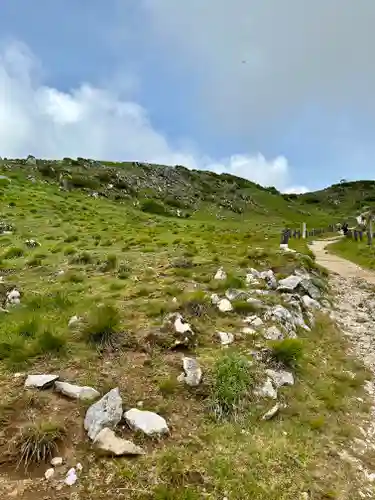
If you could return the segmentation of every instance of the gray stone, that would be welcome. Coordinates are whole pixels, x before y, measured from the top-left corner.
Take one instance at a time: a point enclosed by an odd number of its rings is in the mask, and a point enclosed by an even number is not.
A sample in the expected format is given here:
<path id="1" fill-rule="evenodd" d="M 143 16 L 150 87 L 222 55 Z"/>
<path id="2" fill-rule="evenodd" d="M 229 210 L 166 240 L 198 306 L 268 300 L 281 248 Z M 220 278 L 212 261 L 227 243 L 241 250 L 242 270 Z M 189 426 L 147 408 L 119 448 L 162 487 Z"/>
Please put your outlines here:
<path id="1" fill-rule="evenodd" d="M 188 357 L 184 357 L 182 361 L 183 361 L 183 366 L 184 372 L 178 378 L 179 382 L 184 382 L 191 387 L 195 387 L 199 385 L 201 381 L 202 377 L 202 371 L 199 364 L 196 359 Z"/>
<path id="2" fill-rule="evenodd" d="M 215 280 L 225 280 L 227 279 L 227 275 L 223 268 L 219 268 L 214 277 Z"/>
<path id="3" fill-rule="evenodd" d="M 128 440 L 123 439 L 117 436 L 114 431 L 108 428 L 103 428 L 97 435 L 93 442 L 95 448 L 106 454 L 117 456 L 132 455 L 144 455 L 145 453 L 143 449 L 132 442 Z"/>
<path id="4" fill-rule="evenodd" d="M 233 307 L 231 303 L 228 299 L 225 298 L 220 300 L 219 301 L 217 304 L 218 307 L 221 312 L 229 312 L 233 310 Z"/>
<path id="5" fill-rule="evenodd" d="M 220 301 L 220 299 L 219 295 L 215 294 L 212 294 L 211 297 L 211 302 L 213 305 L 217 305 Z"/>
<path id="6" fill-rule="evenodd" d="M 283 292 L 291 292 L 295 291 L 300 284 L 302 278 L 299 276 L 292 275 L 288 277 L 279 281 L 278 285 L 277 290 Z"/>
<path id="7" fill-rule="evenodd" d="M 225 332 L 219 331 L 217 332 L 220 339 L 221 344 L 225 346 L 230 344 L 233 343 L 234 339 L 234 334 Z"/>
<path id="8" fill-rule="evenodd" d="M 263 320 L 256 315 L 250 315 L 243 320 L 246 324 L 250 325 L 253 327 L 259 327 L 263 325 Z"/>
<path id="9" fill-rule="evenodd" d="M 55 387 L 56 391 L 64 395 L 73 399 L 82 400 L 91 400 L 96 399 L 100 397 L 100 393 L 92 387 L 84 386 L 79 386 L 65 382 L 55 381 Z"/>
<path id="10" fill-rule="evenodd" d="M 278 403 L 271 408 L 271 409 L 262 416 L 262 420 L 269 420 L 276 416 L 279 412 L 281 408 L 281 405 Z"/>
<path id="11" fill-rule="evenodd" d="M 110 391 L 98 401 L 88 408 L 84 421 L 84 427 L 88 434 L 91 440 L 94 440 L 100 431 L 105 427 L 114 428 L 120 421 L 122 417 L 122 401 L 118 387 Z"/>
<path id="12" fill-rule="evenodd" d="M 270 326 L 272 327 L 267 328 L 264 333 L 263 335 L 265 339 L 270 340 L 280 340 L 284 338 L 284 334 L 281 332 L 279 328 L 275 326 Z"/>
<path id="13" fill-rule="evenodd" d="M 265 320 L 268 321 L 275 322 L 281 325 L 289 332 L 295 328 L 295 324 L 294 319 L 291 313 L 284 306 L 278 305 L 270 308 L 265 314 Z"/>
<path id="14" fill-rule="evenodd" d="M 51 374 L 39 374 L 37 375 L 28 375 L 24 385 L 25 388 L 30 388 L 45 389 L 53 385 L 53 384 L 59 377 L 59 375 Z"/>
<path id="15" fill-rule="evenodd" d="M 161 435 L 169 433 L 169 429 L 166 422 L 164 418 L 153 412 L 140 410 L 136 408 L 134 408 L 124 413 L 125 420 L 132 429 L 137 431 L 141 431 L 150 436 L 157 435 Z"/>
<path id="16" fill-rule="evenodd" d="M 294 385 L 294 377 L 292 373 L 290 372 L 285 371 L 281 370 L 277 371 L 270 369 L 266 369 L 266 373 L 272 380 L 276 386 L 277 388 L 281 387 L 285 385 L 291 386 Z"/>
<path id="17" fill-rule="evenodd" d="M 321 309 L 319 302 L 312 298 L 308 295 L 304 295 L 301 300 L 302 300 L 303 305 L 308 309 Z"/>
<path id="18" fill-rule="evenodd" d="M 226 298 L 231 301 L 235 300 L 244 301 L 248 299 L 250 294 L 241 290 L 233 289 L 228 289 L 225 293 Z"/>
<path id="19" fill-rule="evenodd" d="M 58 467 L 62 465 L 63 463 L 63 458 L 61 457 L 55 457 L 51 459 L 51 462 L 50 462 L 53 467 Z"/>
<path id="20" fill-rule="evenodd" d="M 260 277 L 264 280 L 269 288 L 274 290 L 277 289 L 277 281 L 272 270 L 267 270 L 269 271 L 264 271 L 260 273 Z"/>
<path id="21" fill-rule="evenodd" d="M 71 328 L 76 325 L 80 322 L 80 318 L 76 315 L 75 315 L 71 317 L 68 323 L 68 327 Z"/>
<path id="22" fill-rule="evenodd" d="M 302 290 L 312 298 L 316 300 L 320 298 L 322 294 L 321 293 L 320 289 L 312 282 L 310 277 L 305 277 L 301 279 L 300 286 Z"/>
<path id="23" fill-rule="evenodd" d="M 273 399 L 277 399 L 277 391 L 274 387 L 272 381 L 272 380 L 269 376 L 265 381 L 262 386 L 259 387 L 254 391 L 255 395 L 263 397 L 267 397 Z"/>

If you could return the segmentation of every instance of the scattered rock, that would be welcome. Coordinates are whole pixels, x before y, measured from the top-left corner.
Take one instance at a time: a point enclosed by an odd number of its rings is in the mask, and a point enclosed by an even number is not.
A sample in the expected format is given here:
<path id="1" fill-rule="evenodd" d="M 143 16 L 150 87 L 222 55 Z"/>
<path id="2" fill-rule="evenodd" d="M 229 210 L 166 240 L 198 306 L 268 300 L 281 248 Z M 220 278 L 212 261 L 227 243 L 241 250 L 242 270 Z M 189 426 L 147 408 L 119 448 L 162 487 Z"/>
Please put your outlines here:
<path id="1" fill-rule="evenodd" d="M 215 280 L 225 280 L 227 279 L 227 275 L 223 268 L 219 268 L 214 277 Z"/>
<path id="2" fill-rule="evenodd" d="M 240 301 L 244 301 L 248 299 L 249 298 L 249 294 L 246 292 L 236 289 L 228 289 L 225 293 L 226 298 L 231 301 L 236 300 Z"/>
<path id="3" fill-rule="evenodd" d="M 153 412 L 140 410 L 136 408 L 134 408 L 124 413 L 125 419 L 130 427 L 134 430 L 141 431 L 150 436 L 161 435 L 169 433 L 169 429 L 166 422 L 164 418 Z"/>
<path id="4" fill-rule="evenodd" d="M 272 270 L 267 270 L 269 271 L 264 271 L 260 273 L 260 277 L 264 280 L 269 288 L 274 290 L 277 289 L 277 281 Z"/>
<path id="5" fill-rule="evenodd" d="M 52 386 L 55 381 L 59 379 L 59 375 L 51 374 L 39 374 L 37 375 L 28 375 L 24 385 L 25 388 L 30 388 L 45 389 Z"/>
<path id="6" fill-rule="evenodd" d="M 295 291 L 300 284 L 302 278 L 299 276 L 294 275 L 290 275 L 290 276 L 284 279 L 280 280 L 278 285 L 277 290 L 281 292 L 291 292 Z"/>
<path id="7" fill-rule="evenodd" d="M 186 322 L 180 313 L 171 313 L 166 317 L 162 326 L 158 333 L 150 334 L 149 333 L 147 341 L 153 340 L 153 342 L 163 347 L 169 348 L 173 348 L 181 346 L 186 347 L 192 347 L 196 345 L 196 337 L 189 323 Z"/>
<path id="8" fill-rule="evenodd" d="M 98 401 L 88 408 L 84 421 L 84 427 L 88 434 L 91 440 L 94 440 L 100 431 L 105 427 L 112 428 L 116 426 L 120 421 L 122 417 L 122 401 L 119 390 L 120 389 L 116 388 L 110 391 Z"/>
<path id="9" fill-rule="evenodd" d="M 245 327 L 242 329 L 242 333 L 245 334 L 249 335 L 253 335 L 257 333 L 255 329 L 250 327 Z"/>
<path id="10" fill-rule="evenodd" d="M 18 305 L 20 302 L 20 292 L 16 289 L 12 289 L 11 291 L 7 293 L 6 298 L 6 303 L 9 305 Z"/>
<path id="11" fill-rule="evenodd" d="M 300 286 L 303 291 L 312 298 L 316 300 L 320 298 L 322 294 L 319 288 L 314 284 L 309 276 L 306 276 L 301 279 Z"/>
<path id="12" fill-rule="evenodd" d="M 50 480 L 54 476 L 55 470 L 52 468 L 50 468 L 46 470 L 44 474 L 46 480 Z"/>
<path id="13" fill-rule="evenodd" d="M 263 321 L 262 319 L 255 315 L 250 315 L 243 320 L 245 323 L 254 327 L 259 327 L 263 325 Z"/>
<path id="14" fill-rule="evenodd" d="M 55 387 L 56 391 L 64 395 L 73 399 L 82 400 L 91 400 L 96 399 L 100 397 L 100 393 L 92 387 L 84 386 L 79 386 L 65 382 L 55 381 Z"/>
<path id="15" fill-rule="evenodd" d="M 270 326 L 272 327 L 267 328 L 264 333 L 263 335 L 265 339 L 270 340 L 280 340 L 284 338 L 284 334 L 281 332 L 279 328 L 275 326 Z"/>
<path id="16" fill-rule="evenodd" d="M 80 318 L 77 316 L 75 315 L 71 317 L 68 323 L 68 327 L 70 328 L 77 324 L 78 322 L 79 324 Z"/>
<path id="17" fill-rule="evenodd" d="M 289 333 L 295 329 L 295 322 L 292 314 L 284 307 L 280 305 L 271 307 L 266 313 L 264 317 L 266 321 L 274 322 L 279 324 L 285 328 L 285 330 Z"/>
<path id="18" fill-rule="evenodd" d="M 66 485 L 71 486 L 73 486 L 76 482 L 78 478 L 76 473 L 76 469 L 74 467 L 70 469 L 69 469 L 66 475 L 65 481 L 64 481 Z"/>
<path id="19" fill-rule="evenodd" d="M 294 385 L 294 377 L 292 373 L 291 372 L 283 371 L 284 370 L 277 371 L 270 369 L 266 369 L 266 373 L 272 380 L 273 381 L 277 388 L 281 387 L 285 385 L 291 386 Z"/>
<path id="20" fill-rule="evenodd" d="M 277 404 L 273 406 L 270 410 L 263 415 L 262 420 L 269 420 L 271 419 L 278 414 L 281 408 L 281 406 L 278 402 Z"/>
<path id="21" fill-rule="evenodd" d="M 224 298 L 225 299 L 220 299 L 218 303 L 217 302 L 218 309 L 222 312 L 229 312 L 233 310 L 233 307 L 231 303 L 228 299 Z"/>
<path id="22" fill-rule="evenodd" d="M 211 302 L 213 305 L 217 305 L 220 301 L 220 299 L 219 295 L 215 294 L 212 294 L 211 297 Z"/>
<path id="23" fill-rule="evenodd" d="M 263 397 L 267 397 L 273 399 L 277 399 L 277 391 L 274 387 L 272 381 L 272 379 L 268 377 L 265 381 L 262 386 L 259 387 L 254 391 L 255 395 Z"/>
<path id="24" fill-rule="evenodd" d="M 231 333 L 229 333 L 220 331 L 218 332 L 217 332 L 220 339 L 221 344 L 225 346 L 230 344 L 233 343 L 234 339 L 234 335 Z"/>
<path id="25" fill-rule="evenodd" d="M 51 464 L 54 468 L 55 467 L 61 466 L 63 463 L 63 458 L 61 457 L 54 457 L 53 459 L 52 457 Z"/>
<path id="26" fill-rule="evenodd" d="M 308 295 L 304 295 L 301 299 L 304 306 L 308 309 L 321 309 L 319 302 L 312 298 Z"/>
<path id="27" fill-rule="evenodd" d="M 98 450 L 107 454 L 116 456 L 133 455 L 141 455 L 145 454 L 144 450 L 140 447 L 136 445 L 132 442 L 128 440 L 123 439 L 117 436 L 114 431 L 108 428 L 103 428 L 97 435 L 93 442 L 93 443 Z"/>
<path id="28" fill-rule="evenodd" d="M 184 382 L 191 387 L 195 387 L 199 385 L 201 381 L 202 377 L 202 371 L 196 359 L 188 357 L 184 357 L 182 361 L 183 361 L 183 366 L 184 372 L 178 378 L 179 382 Z"/>
<path id="29" fill-rule="evenodd" d="M 37 241 L 33 239 L 29 239 L 25 241 L 26 246 L 30 248 L 35 248 L 40 246 L 40 243 Z"/>

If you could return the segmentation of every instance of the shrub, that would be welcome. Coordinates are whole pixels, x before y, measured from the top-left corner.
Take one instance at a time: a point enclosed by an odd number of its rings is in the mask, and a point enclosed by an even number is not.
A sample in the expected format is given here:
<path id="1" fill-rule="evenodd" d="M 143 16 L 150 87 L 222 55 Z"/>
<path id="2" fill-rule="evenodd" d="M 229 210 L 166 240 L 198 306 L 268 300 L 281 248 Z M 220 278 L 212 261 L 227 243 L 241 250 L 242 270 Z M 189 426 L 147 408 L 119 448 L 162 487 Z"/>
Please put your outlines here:
<path id="1" fill-rule="evenodd" d="M 274 360 L 281 363 L 287 367 L 296 367 L 301 360 L 303 356 L 303 342 L 298 339 L 285 339 L 271 342 L 271 355 Z"/>
<path id="2" fill-rule="evenodd" d="M 24 252 L 24 251 L 22 248 L 18 247 L 12 247 L 8 249 L 7 249 L 2 256 L 2 258 L 6 259 L 10 259 L 17 258 L 23 256 Z"/>
<path id="3" fill-rule="evenodd" d="M 140 207 L 143 212 L 146 212 L 164 216 L 170 216 L 171 214 L 164 205 L 157 201 L 152 199 L 146 199 L 141 203 Z"/>
<path id="4" fill-rule="evenodd" d="M 251 366 L 246 358 L 237 354 L 231 354 L 227 355 L 223 355 L 216 363 L 213 369 L 212 378 L 212 383 L 210 399 L 210 407 L 217 419 L 231 419 L 238 420 L 241 416 L 242 412 L 245 410 L 250 398 L 251 389 L 253 385 L 253 375 L 251 371 Z"/>
<path id="5" fill-rule="evenodd" d="M 87 265 L 92 263 L 93 262 L 93 258 L 91 254 L 89 252 L 85 251 L 83 251 L 76 256 L 71 258 L 71 263 L 76 264 L 80 264 Z"/>
<path id="6" fill-rule="evenodd" d="M 253 304 L 246 301 L 238 300 L 231 303 L 235 312 L 239 314 L 245 315 L 251 313 L 257 312 L 259 310 L 259 306 Z"/>
<path id="7" fill-rule="evenodd" d="M 51 422 L 42 422 L 37 424 L 27 425 L 20 429 L 16 435 L 11 441 L 9 447 L 9 453 L 11 458 L 17 462 L 17 467 L 22 465 L 26 471 L 30 464 L 41 464 L 39 463 L 50 461 L 58 451 L 67 433 L 65 429 L 59 424 Z"/>
<path id="8" fill-rule="evenodd" d="M 21 323 L 17 328 L 17 333 L 22 337 L 30 338 L 34 338 L 38 332 L 40 324 L 38 318 L 35 316 L 31 316 L 33 317 L 29 318 Z"/>
<path id="9" fill-rule="evenodd" d="M 120 315 L 118 310 L 114 307 L 110 305 L 98 307 L 93 311 L 92 311 L 83 330 L 84 339 L 88 342 L 102 347 L 110 347 L 114 345 L 116 340 L 117 340 L 120 320 Z"/>
<path id="10" fill-rule="evenodd" d="M 116 269 L 117 265 L 117 257 L 115 254 L 111 254 L 109 255 L 108 255 L 105 261 L 101 264 L 100 268 L 102 272 L 107 272 Z"/>

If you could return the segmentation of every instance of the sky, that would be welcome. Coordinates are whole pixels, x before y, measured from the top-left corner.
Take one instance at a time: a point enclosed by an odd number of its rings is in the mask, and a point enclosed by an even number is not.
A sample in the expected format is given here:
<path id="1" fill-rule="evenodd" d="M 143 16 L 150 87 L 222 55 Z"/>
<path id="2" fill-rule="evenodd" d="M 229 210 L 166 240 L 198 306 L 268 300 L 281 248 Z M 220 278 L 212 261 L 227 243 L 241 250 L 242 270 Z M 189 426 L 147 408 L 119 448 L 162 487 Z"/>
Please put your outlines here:
<path id="1" fill-rule="evenodd" d="M 144 161 L 231 173 L 283 191 L 298 192 L 317 189 L 344 179 L 374 178 L 375 142 L 375 2 L 371 0 L 241 0 L 96 0 L 2 0 L 0 6 L 0 157 L 22 157 L 30 154 L 42 158 L 85 157 L 103 160 Z"/>

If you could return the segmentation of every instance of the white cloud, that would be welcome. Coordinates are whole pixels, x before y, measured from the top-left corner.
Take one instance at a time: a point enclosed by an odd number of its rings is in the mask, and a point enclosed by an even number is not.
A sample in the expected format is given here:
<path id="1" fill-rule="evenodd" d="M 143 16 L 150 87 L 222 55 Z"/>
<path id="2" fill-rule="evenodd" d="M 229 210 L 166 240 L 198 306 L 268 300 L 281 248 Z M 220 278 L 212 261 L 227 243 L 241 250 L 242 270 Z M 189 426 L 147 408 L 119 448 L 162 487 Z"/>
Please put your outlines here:
<path id="1" fill-rule="evenodd" d="M 290 194 L 303 194 L 309 192 L 309 189 L 305 186 L 291 186 L 282 190 L 283 193 Z"/>
<path id="2" fill-rule="evenodd" d="M 235 175 L 247 178 L 263 185 L 274 185 L 280 189 L 285 189 L 289 182 L 290 171 L 287 159 L 282 156 L 267 160 L 262 154 L 246 154 L 236 155 L 220 160 L 209 158 L 192 147 L 176 147 L 159 131 L 153 128 L 146 110 L 134 101 L 121 99 L 111 87 L 97 88 L 86 82 L 66 93 L 44 85 L 40 82 L 41 70 L 38 61 L 24 45 L 18 43 L 6 46 L 0 54 L 0 154 L 4 157 L 22 157 L 32 154 L 38 157 L 50 158 L 73 157 L 81 156 L 105 160 L 129 160 L 146 161 L 172 165 L 181 164 L 191 168 L 212 170 L 218 172 L 229 172 Z"/>

